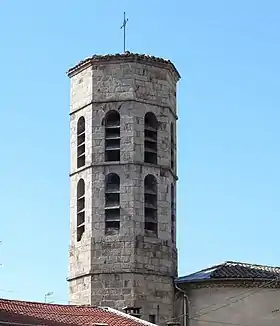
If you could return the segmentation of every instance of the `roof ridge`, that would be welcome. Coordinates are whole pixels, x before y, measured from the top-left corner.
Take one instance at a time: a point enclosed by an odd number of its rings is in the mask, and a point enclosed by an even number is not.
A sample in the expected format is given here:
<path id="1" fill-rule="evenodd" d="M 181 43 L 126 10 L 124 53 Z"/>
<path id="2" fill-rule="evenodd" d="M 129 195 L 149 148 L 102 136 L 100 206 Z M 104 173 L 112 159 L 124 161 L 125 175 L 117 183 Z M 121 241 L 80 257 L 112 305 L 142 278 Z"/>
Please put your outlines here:
<path id="1" fill-rule="evenodd" d="M 226 263 L 227 262 L 222 262 L 224 263 L 221 263 L 214 265 L 208 267 L 198 271 L 190 274 L 190 275 L 193 274 L 203 272 L 209 271 L 210 270 L 219 268 L 225 265 Z"/>
<path id="2" fill-rule="evenodd" d="M 96 308 L 94 309 L 100 308 L 99 306 L 83 305 L 65 304 L 53 303 L 49 303 L 37 301 L 31 301 L 23 300 L 0 298 L 0 302 L 8 302 L 18 304 L 25 304 L 38 305 L 42 305 L 48 307 L 51 305 L 52 307 L 56 306 L 61 307 L 69 307 L 86 308 Z"/>
<path id="3" fill-rule="evenodd" d="M 275 268 L 280 269 L 280 266 L 265 265 L 252 263 L 245 262 L 233 261 L 226 261 L 225 264 L 233 264 L 242 265 L 251 266 L 262 267 Z"/>

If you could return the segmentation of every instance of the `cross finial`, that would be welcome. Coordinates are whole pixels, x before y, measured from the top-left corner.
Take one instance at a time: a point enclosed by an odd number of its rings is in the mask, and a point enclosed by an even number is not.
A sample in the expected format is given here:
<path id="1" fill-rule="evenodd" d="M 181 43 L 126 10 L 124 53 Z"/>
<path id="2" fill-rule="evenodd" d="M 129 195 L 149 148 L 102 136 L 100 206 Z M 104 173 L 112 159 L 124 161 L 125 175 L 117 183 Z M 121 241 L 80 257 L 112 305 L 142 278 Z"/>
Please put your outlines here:
<path id="1" fill-rule="evenodd" d="M 121 26 L 121 30 L 123 27 L 124 31 L 124 41 L 123 39 L 124 43 L 124 54 L 126 51 L 126 25 L 128 21 L 128 19 L 126 19 L 126 14 L 124 11 L 124 16 L 123 25 Z"/>

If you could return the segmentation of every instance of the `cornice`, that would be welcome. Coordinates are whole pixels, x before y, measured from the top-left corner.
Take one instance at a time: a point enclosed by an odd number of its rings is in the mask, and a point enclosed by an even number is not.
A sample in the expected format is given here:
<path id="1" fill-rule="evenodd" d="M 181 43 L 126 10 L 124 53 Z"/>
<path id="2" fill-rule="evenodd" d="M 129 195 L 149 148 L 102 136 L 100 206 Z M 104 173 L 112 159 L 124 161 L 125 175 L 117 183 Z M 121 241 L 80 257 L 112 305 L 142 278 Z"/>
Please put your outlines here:
<path id="1" fill-rule="evenodd" d="M 275 279 L 223 279 L 219 280 L 210 280 L 198 282 L 194 282 L 177 284 L 178 287 L 184 289 L 191 289 L 214 288 L 224 288 L 228 287 L 233 288 L 257 288 L 255 287 L 262 288 L 280 288 L 280 278 L 279 280 Z"/>
<path id="2" fill-rule="evenodd" d="M 175 65 L 169 60 L 164 59 L 153 56 L 143 54 L 133 53 L 126 51 L 125 53 L 117 54 L 94 55 L 83 60 L 67 71 L 67 74 L 70 78 L 81 71 L 92 65 L 97 65 L 107 63 L 133 62 L 136 62 L 145 64 L 149 64 L 161 68 L 166 69 L 170 71 L 177 81 L 181 78 L 179 73 L 175 67 Z"/>

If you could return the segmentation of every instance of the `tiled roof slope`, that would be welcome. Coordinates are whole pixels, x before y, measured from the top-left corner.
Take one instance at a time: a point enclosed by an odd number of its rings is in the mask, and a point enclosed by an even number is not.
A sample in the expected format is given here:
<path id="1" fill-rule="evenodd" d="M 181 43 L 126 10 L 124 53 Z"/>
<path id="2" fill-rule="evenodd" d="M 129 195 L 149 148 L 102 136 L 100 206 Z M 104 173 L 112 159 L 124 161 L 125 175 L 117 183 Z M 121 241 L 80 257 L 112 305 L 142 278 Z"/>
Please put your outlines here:
<path id="1" fill-rule="evenodd" d="M 85 306 L 64 305 L 50 304 L 12 300 L 0 299 L 0 322 L 8 322 L 9 324 L 18 323 L 32 325 L 71 326 L 92 326 L 96 323 L 108 324 L 110 326 L 155 326 L 153 324 L 110 308 L 93 307 Z"/>
<path id="2" fill-rule="evenodd" d="M 164 59 L 149 55 L 134 53 L 127 51 L 124 53 L 111 54 L 101 55 L 94 55 L 85 59 L 81 61 L 73 67 L 68 70 L 67 75 L 71 76 L 84 67 L 90 64 L 95 64 L 104 63 L 109 61 L 116 62 L 142 62 L 151 63 L 158 66 L 166 68 L 173 72 L 176 75 L 177 79 L 180 79 L 180 75 L 173 63 L 169 60 Z"/>
<path id="3" fill-rule="evenodd" d="M 220 280 L 272 280 L 280 277 L 280 267 L 276 267 L 244 263 L 238 262 L 229 261 L 185 276 L 176 279 L 177 284 L 184 283 L 201 282 L 199 281 Z"/>

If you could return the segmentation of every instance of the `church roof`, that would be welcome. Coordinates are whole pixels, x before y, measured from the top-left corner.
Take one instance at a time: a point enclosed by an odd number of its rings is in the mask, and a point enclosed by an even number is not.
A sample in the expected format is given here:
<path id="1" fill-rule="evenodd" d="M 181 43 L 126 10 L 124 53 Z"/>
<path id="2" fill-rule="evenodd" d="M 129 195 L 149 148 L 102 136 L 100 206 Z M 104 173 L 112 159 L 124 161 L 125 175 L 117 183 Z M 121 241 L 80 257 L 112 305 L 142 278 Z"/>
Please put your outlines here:
<path id="1" fill-rule="evenodd" d="M 240 262 L 228 261 L 221 264 L 213 266 L 185 276 L 177 278 L 176 281 L 177 284 L 185 283 L 189 283 L 214 280 L 220 281 L 218 280 L 271 280 L 275 279 L 280 278 L 280 267 L 276 267 L 244 263 Z"/>
<path id="2" fill-rule="evenodd" d="M 32 325 L 71 326 L 78 326 L 82 325 L 87 326 L 93 326 L 97 324 L 96 326 L 104 326 L 105 323 L 109 326 L 156 326 L 153 324 L 111 308 L 99 307 L 64 305 L 52 304 L 33 302 L 0 299 L 0 322 L 7 323 L 10 325 L 17 324 Z"/>
<path id="3" fill-rule="evenodd" d="M 169 69 L 175 75 L 178 80 L 180 79 L 180 75 L 173 63 L 169 60 L 149 55 L 144 54 L 132 53 L 127 51 L 124 53 L 111 54 L 101 55 L 94 55 L 83 60 L 78 63 L 73 67 L 69 69 L 67 73 L 69 77 L 70 77 L 76 73 L 92 64 L 103 64 L 110 61 L 113 63 L 116 62 L 122 63 L 123 62 L 137 62 L 151 64 L 155 65 L 160 67 Z"/>

